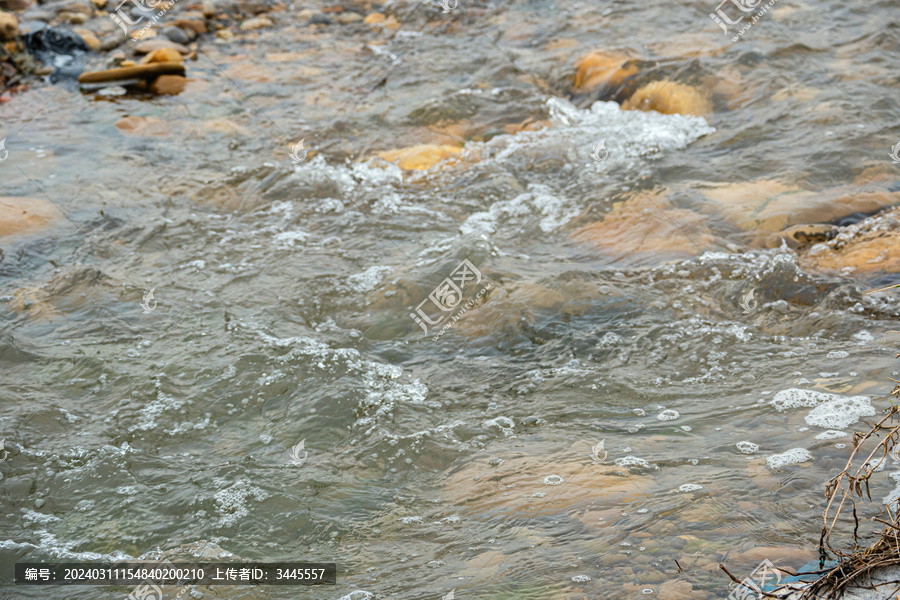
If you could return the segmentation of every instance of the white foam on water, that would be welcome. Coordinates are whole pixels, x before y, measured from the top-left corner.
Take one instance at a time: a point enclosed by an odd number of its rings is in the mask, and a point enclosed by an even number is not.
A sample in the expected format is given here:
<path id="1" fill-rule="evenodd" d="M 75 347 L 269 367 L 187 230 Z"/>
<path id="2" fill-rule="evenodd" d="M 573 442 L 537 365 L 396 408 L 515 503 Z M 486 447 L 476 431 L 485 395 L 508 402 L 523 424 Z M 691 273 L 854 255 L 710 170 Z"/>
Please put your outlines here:
<path id="1" fill-rule="evenodd" d="M 811 408 L 823 403 L 842 398 L 839 395 L 811 390 L 807 390 L 795 388 L 792 388 L 775 393 L 774 399 L 769 402 L 777 411 L 782 412 L 789 409 L 798 408 Z"/>
<path id="2" fill-rule="evenodd" d="M 657 419 L 661 421 L 669 421 L 678 419 L 680 417 L 680 413 L 672 409 L 667 409 L 657 414 Z"/>
<path id="3" fill-rule="evenodd" d="M 805 419 L 809 425 L 820 427 L 831 430 L 837 430 L 844 429 L 858 422 L 862 416 L 874 416 L 876 412 L 869 398 L 864 396 L 856 396 L 854 397 L 844 397 L 835 399 L 818 406 L 809 412 Z"/>
<path id="4" fill-rule="evenodd" d="M 826 358 L 831 359 L 841 359 L 846 358 L 850 356 L 849 352 L 843 351 L 830 351 L 826 356 Z"/>
<path id="5" fill-rule="evenodd" d="M 563 478 L 557 475 L 551 475 L 544 478 L 543 483 L 545 485 L 549 485 L 554 486 L 563 484 L 565 481 Z"/>
<path id="6" fill-rule="evenodd" d="M 270 496 L 261 489 L 241 480 L 217 492 L 213 497 L 220 516 L 218 522 L 219 526 L 227 527 L 235 525 L 251 513 L 247 502 L 252 499 L 259 501 L 264 500 Z M 223 478 L 217 478 L 213 481 L 219 486 L 227 482 Z"/>
<path id="7" fill-rule="evenodd" d="M 333 348 L 320 341 L 305 337 L 279 338 L 260 331 L 256 332 L 266 344 L 277 347 L 290 347 L 290 351 L 276 359 L 277 364 L 286 365 L 299 361 L 313 365 L 325 372 L 340 377 L 351 375 L 357 376 L 368 391 L 360 403 L 363 407 L 375 408 L 375 417 L 391 414 L 397 403 L 423 404 L 429 389 L 418 379 L 412 379 L 406 382 L 397 381 L 403 377 L 403 369 L 398 366 L 364 360 L 359 351 L 352 348 Z"/>
<path id="8" fill-rule="evenodd" d="M 379 283 L 383 280 L 385 276 L 393 271 L 392 267 L 382 266 L 372 266 L 357 274 L 347 277 L 348 283 L 353 290 L 362 293 L 368 292 L 376 288 Z"/>
<path id="9" fill-rule="evenodd" d="M 367 591 L 361 590 L 356 590 L 352 592 L 339 598 L 338 600 L 374 600 L 375 596 L 373 593 Z"/>
<path id="10" fill-rule="evenodd" d="M 644 459 L 630 455 L 614 460 L 617 466 L 629 468 L 635 467 L 640 468 L 651 468 L 653 465 Z"/>
<path id="11" fill-rule="evenodd" d="M 577 575 L 573 577 L 570 580 L 576 583 L 579 583 L 591 581 L 593 579 L 589 576 L 585 575 Z"/>
<path id="12" fill-rule="evenodd" d="M 896 502 L 900 499 L 900 472 L 894 472 L 889 474 L 889 477 L 895 481 L 896 485 L 894 489 L 883 499 L 883 504 L 888 506 Z"/>
<path id="13" fill-rule="evenodd" d="M 742 441 L 735 444 L 739 451 L 744 454 L 752 454 L 758 451 L 760 447 L 756 444 L 748 441 Z"/>
<path id="14" fill-rule="evenodd" d="M 828 430 L 815 436 L 815 439 L 820 440 L 830 440 L 842 438 L 848 436 L 848 432 L 833 430 Z"/>
<path id="15" fill-rule="evenodd" d="M 692 492 L 697 491 L 703 489 L 703 486 L 696 484 L 692 484 L 688 483 L 690 484 L 685 484 L 681 485 L 678 489 L 679 492 Z"/>
<path id="16" fill-rule="evenodd" d="M 767 457 L 766 462 L 767 467 L 774 470 L 790 465 L 797 464 L 813 460 L 812 456 L 808 450 L 801 448 L 794 448 L 785 452 Z"/>

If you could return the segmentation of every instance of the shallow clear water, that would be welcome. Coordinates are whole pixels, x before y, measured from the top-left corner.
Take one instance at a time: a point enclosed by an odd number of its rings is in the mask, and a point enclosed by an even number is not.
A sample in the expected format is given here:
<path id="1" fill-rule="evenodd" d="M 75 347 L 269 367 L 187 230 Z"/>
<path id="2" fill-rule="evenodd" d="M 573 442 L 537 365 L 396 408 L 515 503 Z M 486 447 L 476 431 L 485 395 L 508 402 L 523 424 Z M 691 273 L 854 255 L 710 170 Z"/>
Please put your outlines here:
<path id="1" fill-rule="evenodd" d="M 207 42 L 187 73 L 199 82 L 181 96 L 101 98 L 58 86 L 38 86 L 0 107 L 10 157 L 0 166 L 5 195 L 47 199 L 67 215 L 45 232 L 0 242 L 0 437 L 17 448 L 0 466 L 0 562 L 142 556 L 196 543 L 254 560 L 319 560 L 339 563 L 335 589 L 203 587 L 205 598 L 441 598 L 454 589 L 456 598 L 721 598 L 731 585 L 717 564 L 745 576 L 766 556 L 793 556 L 797 567 L 816 555 L 823 482 L 845 464 L 852 431 L 865 423 L 807 422 L 821 396 L 796 406 L 783 402 L 791 388 L 870 398 L 875 412 L 887 406 L 888 377 L 896 374 L 898 296 L 862 294 L 892 277 L 849 278 L 805 272 L 791 249 L 763 249 L 693 192 L 707 183 L 778 179 L 818 193 L 843 186 L 859 190 L 866 168 L 887 164 L 899 114 L 896 73 L 889 65 L 898 44 L 892 3 L 799 4 L 782 0 L 736 44 L 728 44 L 703 3 L 461 3 L 450 18 L 431 5 L 397 4 L 384 8 L 402 23 L 397 33 L 361 26 L 308 29 L 289 11 L 275 14 L 277 27 L 223 44 Z M 707 118 L 624 111 L 608 97 L 570 94 L 574 59 L 592 49 L 622 49 L 642 58 L 641 77 L 670 76 L 700 86 L 726 85 Z M 603 218 L 618 201 L 664 188 L 673 207 L 700 215 L 703 224 L 618 249 L 597 249 L 572 238 L 574 230 Z M 409 315 L 465 258 L 483 277 L 462 290 L 466 302 L 490 284 L 466 314 L 435 341 Z M 410 173 L 372 157 L 379 151 L 424 143 L 466 142 L 458 164 Z M 15 598 L 121 598 L 131 590 L 78 587 L 30 588 L 1 587 Z M 160 118 L 158 135 L 123 135 L 114 124 L 125 116 Z M 771 456 L 806 448 L 813 460 L 772 469 Z M 314 152 L 297 166 L 287 153 L 301 137 Z M 504 134 L 504 125 L 547 120 L 545 129 Z M 602 138 L 610 157 L 597 165 L 589 155 Z M 759 308 L 747 315 L 739 303 L 752 289 Z M 151 287 L 158 306 L 146 314 L 139 303 Z M 298 466 L 289 452 L 303 440 L 308 457 Z M 735 445 L 744 440 L 759 446 L 749 455 Z M 816 439 L 832 428 L 846 435 Z M 889 189 L 890 175 L 871 184 Z"/>

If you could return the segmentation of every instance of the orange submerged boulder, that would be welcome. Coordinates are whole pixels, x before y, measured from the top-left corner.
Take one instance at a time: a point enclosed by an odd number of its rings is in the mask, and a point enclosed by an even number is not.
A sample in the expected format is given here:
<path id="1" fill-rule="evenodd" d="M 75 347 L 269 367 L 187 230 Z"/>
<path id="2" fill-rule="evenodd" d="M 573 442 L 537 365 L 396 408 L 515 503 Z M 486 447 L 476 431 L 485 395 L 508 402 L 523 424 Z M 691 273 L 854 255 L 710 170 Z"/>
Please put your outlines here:
<path id="1" fill-rule="evenodd" d="M 667 80 L 661 80 L 647 84 L 636 91 L 627 101 L 622 104 L 622 108 L 626 110 L 656 111 L 665 114 L 685 114 L 699 116 L 703 116 L 712 112 L 712 106 L 708 96 L 696 88 L 683 84 Z"/>
<path id="2" fill-rule="evenodd" d="M 574 85 L 574 89 L 576 93 L 584 92 L 604 86 L 618 86 L 628 77 L 637 73 L 637 67 L 633 65 L 625 66 L 629 59 L 626 55 L 595 51 L 587 54 L 578 59 L 575 64 L 576 70 Z"/>
<path id="3" fill-rule="evenodd" d="M 447 145 L 425 144 L 382 152 L 377 155 L 405 170 L 426 170 L 446 159 L 457 157 L 461 151 L 459 147 Z"/>

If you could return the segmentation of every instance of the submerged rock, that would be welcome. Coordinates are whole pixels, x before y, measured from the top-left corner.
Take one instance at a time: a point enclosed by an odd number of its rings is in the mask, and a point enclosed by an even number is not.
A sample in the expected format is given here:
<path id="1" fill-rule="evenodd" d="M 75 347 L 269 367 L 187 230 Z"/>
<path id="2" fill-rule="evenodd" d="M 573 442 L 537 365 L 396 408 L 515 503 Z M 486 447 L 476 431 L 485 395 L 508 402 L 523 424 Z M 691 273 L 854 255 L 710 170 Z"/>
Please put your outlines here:
<path id="1" fill-rule="evenodd" d="M 8 12 L 0 11 L 0 41 L 12 40 L 16 38 L 18 34 L 18 21 L 15 15 Z"/>
<path id="2" fill-rule="evenodd" d="M 168 48 L 176 50 L 183 55 L 189 54 L 190 52 L 189 48 L 181 44 L 172 41 L 166 38 L 159 38 L 141 42 L 135 46 L 135 52 L 139 54 L 149 54 L 156 50 L 164 48 Z"/>
<path id="3" fill-rule="evenodd" d="M 870 276 L 876 273 L 900 273 L 900 208 L 895 208 L 841 229 L 832 238 L 801 250 L 799 262 L 806 271 L 834 275 L 857 275 Z"/>
<path id="4" fill-rule="evenodd" d="M 715 240 L 705 223 L 705 218 L 701 215 L 688 210 L 674 208 L 662 198 L 664 192 L 643 192 L 626 201 L 614 204 L 612 211 L 601 221 L 584 226 L 574 231 L 571 236 L 574 240 L 593 246 L 611 254 L 616 261 L 628 259 L 635 264 L 648 262 L 655 263 L 694 256 L 712 246 Z"/>
<path id="5" fill-rule="evenodd" d="M 662 80 L 650 83 L 640 88 L 626 101 L 622 105 L 622 109 L 629 110 L 655 111 L 665 114 L 679 114 L 703 116 L 712 112 L 712 107 L 710 99 L 698 89 L 684 84 L 666 80 Z"/>
<path id="6" fill-rule="evenodd" d="M 36 31 L 24 35 L 23 40 L 28 51 L 41 62 L 48 66 L 54 67 L 51 77 L 52 83 L 61 79 L 76 78 L 83 71 L 86 56 L 90 49 L 81 36 L 71 30 L 57 27 L 45 27 Z"/>
<path id="7" fill-rule="evenodd" d="M 51 202 L 41 199 L 22 197 L 0 197 L 0 237 L 31 233 L 42 229 L 48 226 L 55 220 L 61 216 L 61 212 Z"/>
<path id="8" fill-rule="evenodd" d="M 406 148 L 391 150 L 377 154 L 389 162 L 397 164 L 400 168 L 408 170 L 426 170 L 447 159 L 456 157 L 461 153 L 461 148 L 448 145 L 423 144 Z"/>
<path id="9" fill-rule="evenodd" d="M 163 47 L 152 51 L 141 60 L 141 64 L 166 63 L 182 63 L 182 54 L 173 48 Z"/>
<path id="10" fill-rule="evenodd" d="M 616 87 L 622 84 L 626 78 L 637 73 L 637 67 L 633 65 L 625 66 L 629 59 L 627 55 L 599 52 L 591 52 L 578 59 L 575 64 L 576 70 L 574 85 L 574 92 L 579 93 L 590 91 L 605 86 Z"/>

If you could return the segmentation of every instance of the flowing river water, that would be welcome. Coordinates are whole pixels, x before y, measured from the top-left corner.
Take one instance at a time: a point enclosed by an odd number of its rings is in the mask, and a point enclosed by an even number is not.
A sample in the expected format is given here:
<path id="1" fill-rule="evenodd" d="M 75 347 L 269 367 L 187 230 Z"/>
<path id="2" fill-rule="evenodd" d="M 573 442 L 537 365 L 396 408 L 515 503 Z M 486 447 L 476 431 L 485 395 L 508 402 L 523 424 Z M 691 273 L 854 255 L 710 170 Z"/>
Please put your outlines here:
<path id="1" fill-rule="evenodd" d="M 70 83 L 38 83 L 0 106 L 8 157 L 0 166 L 1 194 L 47 204 L 45 227 L 0 240 L 0 434 L 8 454 L 0 465 L 0 597 L 81 600 L 124 598 L 130 589 L 12 586 L 11 565 L 17 561 L 233 555 L 258 561 L 313 560 L 338 563 L 335 587 L 197 587 L 193 598 L 312 599 L 458 599 L 725 598 L 731 585 L 718 564 L 743 577 L 765 559 L 798 567 L 817 556 L 824 481 L 845 465 L 853 434 L 888 405 L 889 376 L 896 378 L 900 292 L 864 293 L 897 282 L 896 242 L 864 265 L 817 262 L 829 247 L 786 245 L 779 234 L 794 225 L 867 226 L 877 208 L 899 203 L 900 176 L 889 155 L 900 134 L 899 29 L 897 2 L 779 0 L 734 43 L 710 17 L 712 2 L 459 2 L 454 10 L 407 1 L 344 3 L 344 11 L 387 14 L 389 26 L 308 20 L 329 4 L 291 5 L 270 12 L 274 27 L 203 40 L 187 68 L 190 85 L 178 96 L 84 93 Z M 634 90 L 656 80 L 701 90 L 709 105 L 700 114 L 663 114 L 620 107 Z M 593 50 L 627 56 L 622 83 L 582 91 L 573 86 L 577 59 Z M 428 168 L 402 169 L 378 153 L 426 144 L 448 158 Z M 448 279 L 462 286 L 441 311 L 428 296 Z M 301 138 L 308 156 L 298 163 L 289 154 Z M 413 319 L 460 313 L 435 325 Z M 879 499 L 895 486 L 886 476 Z"/>

